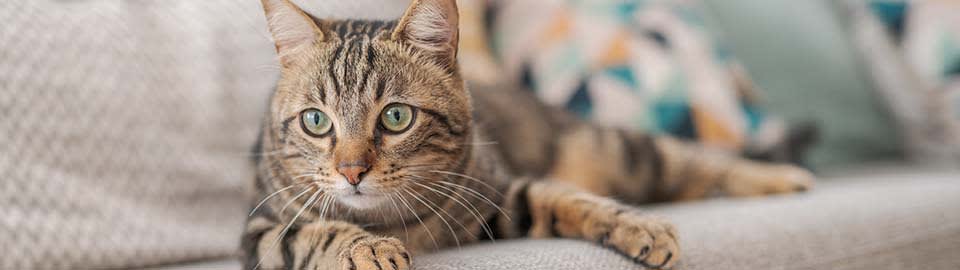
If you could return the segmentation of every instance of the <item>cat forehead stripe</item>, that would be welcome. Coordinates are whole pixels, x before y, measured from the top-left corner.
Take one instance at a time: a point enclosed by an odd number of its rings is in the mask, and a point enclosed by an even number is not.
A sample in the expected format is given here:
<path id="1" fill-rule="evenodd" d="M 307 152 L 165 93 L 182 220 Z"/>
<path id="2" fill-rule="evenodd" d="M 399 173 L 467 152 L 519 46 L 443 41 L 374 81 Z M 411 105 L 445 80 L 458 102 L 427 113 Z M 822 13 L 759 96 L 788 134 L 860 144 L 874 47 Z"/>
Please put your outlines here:
<path id="1" fill-rule="evenodd" d="M 327 32 L 335 34 L 335 40 L 339 41 L 327 67 L 329 78 L 332 82 L 332 88 L 335 99 L 339 100 L 344 93 L 345 88 L 351 87 L 351 93 L 360 96 L 371 86 L 379 86 L 383 84 L 368 82 L 374 72 L 376 52 L 373 41 L 389 34 L 396 25 L 396 21 L 386 21 L 348 20 L 346 21 L 337 21 L 327 24 Z M 375 89 L 379 94 L 383 90 Z M 328 89 L 320 89 L 325 92 Z"/>
<path id="2" fill-rule="evenodd" d="M 381 34 L 389 34 L 396 25 L 396 21 L 368 20 L 345 20 L 330 22 L 327 26 L 331 33 L 335 34 L 340 40 L 357 38 L 363 36 L 373 39 L 375 38 L 379 38 Z"/>

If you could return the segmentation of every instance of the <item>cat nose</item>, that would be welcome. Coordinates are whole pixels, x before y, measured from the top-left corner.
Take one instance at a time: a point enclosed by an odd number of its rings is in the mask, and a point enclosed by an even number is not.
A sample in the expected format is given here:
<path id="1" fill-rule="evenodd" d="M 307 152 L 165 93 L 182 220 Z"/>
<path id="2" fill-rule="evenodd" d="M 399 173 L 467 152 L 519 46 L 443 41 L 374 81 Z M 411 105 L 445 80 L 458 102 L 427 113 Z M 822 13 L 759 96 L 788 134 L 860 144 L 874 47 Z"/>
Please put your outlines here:
<path id="1" fill-rule="evenodd" d="M 347 178 L 347 181 L 352 185 L 356 186 L 361 182 L 360 175 L 367 171 L 369 168 L 369 163 L 361 161 L 359 162 L 342 162 L 338 164 L 337 171 L 342 175 Z"/>

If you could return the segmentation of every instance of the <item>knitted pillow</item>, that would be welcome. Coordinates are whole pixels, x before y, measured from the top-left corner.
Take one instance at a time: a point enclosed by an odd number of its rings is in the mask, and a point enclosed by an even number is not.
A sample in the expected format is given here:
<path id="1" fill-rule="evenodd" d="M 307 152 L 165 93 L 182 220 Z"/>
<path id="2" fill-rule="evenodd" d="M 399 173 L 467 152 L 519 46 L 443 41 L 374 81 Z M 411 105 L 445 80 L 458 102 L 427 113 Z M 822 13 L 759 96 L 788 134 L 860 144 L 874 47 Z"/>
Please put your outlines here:
<path id="1" fill-rule="evenodd" d="M 269 94 L 277 76 L 276 62 L 258 1 L 211 0 L 112 0 L 66 1 L 33 0 L 29 1 L 0 1 L 0 135 L 0 254 L 0 269 L 88 269 L 136 267 L 234 255 L 250 200 L 245 191 L 253 178 L 250 152 Z M 326 16 L 336 10 L 338 17 L 381 12 L 385 18 L 397 16 L 405 9 L 406 1 L 355 0 L 334 2 L 309 1 L 318 15 Z"/>

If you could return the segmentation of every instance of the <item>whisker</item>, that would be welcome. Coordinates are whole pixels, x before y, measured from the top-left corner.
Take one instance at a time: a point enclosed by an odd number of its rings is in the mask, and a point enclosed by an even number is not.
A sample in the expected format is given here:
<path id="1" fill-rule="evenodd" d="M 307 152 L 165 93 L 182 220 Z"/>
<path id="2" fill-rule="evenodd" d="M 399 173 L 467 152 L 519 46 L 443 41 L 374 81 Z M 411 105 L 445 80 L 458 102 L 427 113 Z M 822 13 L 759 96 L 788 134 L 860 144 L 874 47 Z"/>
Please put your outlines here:
<path id="1" fill-rule="evenodd" d="M 327 196 L 323 201 L 320 209 L 319 210 L 320 215 L 320 219 L 325 222 L 327 218 L 326 219 L 328 208 L 332 205 L 332 201 L 335 199 L 331 196 Z"/>
<path id="2" fill-rule="evenodd" d="M 406 240 L 409 240 L 410 237 L 409 232 L 406 225 L 406 220 L 403 218 L 402 213 L 399 208 L 394 198 L 394 196 L 398 196 L 399 195 L 395 192 L 388 195 L 390 195 L 391 204 L 392 203 L 402 225 L 404 229 L 404 231 L 406 235 Z"/>
<path id="3" fill-rule="evenodd" d="M 323 191 L 318 190 L 318 191 L 320 195 L 317 201 L 307 209 L 308 213 L 312 208 L 313 210 L 315 205 L 320 203 L 330 197 L 331 196 L 325 196 L 328 195 L 322 192 Z M 311 235 L 308 243 L 316 243 L 317 240 L 320 235 L 319 233 L 315 233 Z M 322 219 L 322 217 L 318 217 L 318 219 Z M 304 262 L 305 264 L 310 262 Z"/>
<path id="4" fill-rule="evenodd" d="M 307 187 L 300 193 L 294 197 L 282 206 L 282 208 L 277 213 L 277 215 L 283 215 L 281 214 L 285 212 L 285 209 L 298 199 L 300 197 L 304 195 L 310 191 L 311 187 Z"/>
<path id="5" fill-rule="evenodd" d="M 465 191 L 469 194 L 477 198 L 482 200 L 488 204 L 494 207 L 509 220 L 511 219 L 509 215 L 498 205 L 488 198 L 479 192 L 471 188 L 458 184 L 447 181 L 439 180 L 435 180 L 427 178 L 417 175 L 410 175 L 426 181 L 433 181 L 447 185 L 450 185 L 456 187 Z"/>
<path id="6" fill-rule="evenodd" d="M 453 197 L 453 196 L 439 192 L 432 188 L 426 186 L 422 184 L 415 182 L 411 182 L 424 187 L 439 194 L 443 194 L 445 195 L 459 204 L 474 216 L 474 217 L 488 236 L 491 241 L 495 242 L 492 230 L 486 222 L 479 210 L 474 204 L 454 190 L 448 187 L 432 182 L 427 182 L 432 186 L 446 190 L 452 194 L 459 198 L 459 199 Z M 462 203 L 465 202 L 466 204 Z"/>
<path id="7" fill-rule="evenodd" d="M 300 209 L 291 220 L 284 228 L 278 236 L 268 248 L 267 251 L 271 250 L 276 247 L 280 240 L 285 237 L 285 235 L 300 216 L 308 206 L 312 204 L 313 202 L 321 192 L 320 190 L 317 190 Z M 254 269 L 257 269 L 266 257 L 262 257 L 255 266 Z"/>
<path id="8" fill-rule="evenodd" d="M 309 184 L 307 183 L 295 183 L 297 184 L 292 184 L 288 186 L 274 192 L 267 196 L 256 205 L 251 211 L 248 216 L 248 217 L 253 215 L 263 204 L 271 198 L 286 190 L 296 187 L 303 184 Z"/>
<path id="9" fill-rule="evenodd" d="M 390 223 L 384 212 L 384 207 L 378 205 L 377 210 L 383 221 L 383 226 L 385 227 L 389 226 Z"/>
<path id="10" fill-rule="evenodd" d="M 471 202 L 467 201 L 465 202 L 472 207 L 469 207 L 458 199 L 452 196 L 420 183 L 411 181 L 411 183 L 415 184 L 435 193 L 442 195 L 452 200 L 458 204 L 470 213 L 476 220 L 481 226 L 490 238 L 492 240 L 494 238 L 491 231 L 480 216 L 479 211 Z M 460 196 L 454 190 L 450 189 L 446 189 L 451 193 Z M 430 184 L 435 185 L 437 184 L 431 182 Z M 447 188 L 442 186 L 438 185 L 436 186 L 440 187 Z M 460 227 L 464 227 L 462 223 Z M 465 227 L 464 231 L 468 231 Z M 456 220 L 456 218 L 450 217 Z"/>
<path id="11" fill-rule="evenodd" d="M 484 181 L 481 180 L 468 175 L 452 172 L 448 171 L 436 170 L 430 170 L 429 172 L 456 176 L 471 180 L 472 180 L 485 186 L 495 192 L 500 196 L 503 197 L 504 195 L 498 190 Z"/>
<path id="12" fill-rule="evenodd" d="M 461 247 L 459 238 L 454 230 L 448 221 L 444 218 L 442 214 L 437 211 L 437 208 L 442 212 L 446 214 L 457 223 L 466 231 L 468 231 L 465 226 L 461 223 L 454 217 L 438 206 L 428 199 L 424 198 L 421 199 L 422 195 L 415 191 L 411 191 L 408 187 L 403 187 L 403 190 L 409 194 L 415 199 L 420 202 L 429 209 L 446 224 L 451 234 L 454 238 L 458 248 Z M 423 201 L 426 200 L 427 202 Z"/>
<path id="13" fill-rule="evenodd" d="M 319 175 L 315 173 L 310 173 L 308 174 L 304 174 L 296 176 L 291 178 L 291 180 L 295 180 L 300 178 L 311 177 L 315 177 Z"/>
<path id="14" fill-rule="evenodd" d="M 401 194 L 396 194 L 398 195 L 397 197 L 415 217 L 427 233 L 429 237 L 430 237 L 433 243 L 434 243 L 435 249 L 439 249 L 439 245 L 436 240 L 432 233 L 429 229 L 429 227 L 425 225 L 423 221 L 410 205 L 403 197 Z"/>
<path id="15" fill-rule="evenodd" d="M 466 193 L 473 195 L 478 198 L 484 201 L 495 208 L 509 220 L 511 220 L 510 215 L 505 212 L 500 206 L 484 195 L 477 191 L 471 188 L 458 184 L 447 181 L 435 181 L 442 184 L 449 185 L 462 189 L 468 192 Z"/>

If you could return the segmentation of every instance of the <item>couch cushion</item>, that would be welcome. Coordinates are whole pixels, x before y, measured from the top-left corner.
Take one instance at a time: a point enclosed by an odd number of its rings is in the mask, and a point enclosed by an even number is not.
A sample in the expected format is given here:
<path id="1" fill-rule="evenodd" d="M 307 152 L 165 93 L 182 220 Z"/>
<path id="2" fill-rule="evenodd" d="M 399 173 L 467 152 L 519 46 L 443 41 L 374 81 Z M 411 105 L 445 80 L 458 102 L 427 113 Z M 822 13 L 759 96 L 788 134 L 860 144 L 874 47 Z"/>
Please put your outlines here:
<path id="1" fill-rule="evenodd" d="M 236 253 L 245 213 L 251 200 L 244 196 L 244 188 L 252 183 L 250 152 L 268 96 L 277 76 L 276 62 L 258 1 L 212 0 L 109 0 L 63 1 L 38 0 L 34 1 L 0 1 L 0 139 L 0 254 L 0 269 L 70 269 L 123 268 L 228 256 Z M 318 15 L 356 16 L 381 12 L 381 17 L 397 16 L 405 7 L 405 0 L 325 1 L 309 1 Z"/>
<path id="2" fill-rule="evenodd" d="M 814 191 L 803 195 L 750 199 L 718 199 L 709 201 L 647 207 L 653 212 L 667 217 L 679 226 L 683 259 L 675 269 L 960 269 L 960 216 L 960 170 L 916 172 L 905 172 L 895 169 L 875 169 L 850 175 L 833 177 L 822 182 Z M 421 256 L 416 259 L 417 270 L 473 269 L 643 269 L 613 252 L 586 242 L 570 240 L 516 240 L 476 245 Z M 175 267 L 171 269 L 239 269 L 239 262 L 224 262 Z"/>

